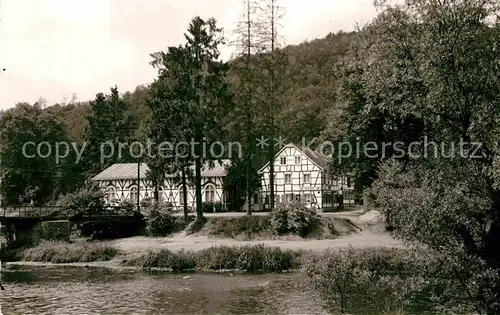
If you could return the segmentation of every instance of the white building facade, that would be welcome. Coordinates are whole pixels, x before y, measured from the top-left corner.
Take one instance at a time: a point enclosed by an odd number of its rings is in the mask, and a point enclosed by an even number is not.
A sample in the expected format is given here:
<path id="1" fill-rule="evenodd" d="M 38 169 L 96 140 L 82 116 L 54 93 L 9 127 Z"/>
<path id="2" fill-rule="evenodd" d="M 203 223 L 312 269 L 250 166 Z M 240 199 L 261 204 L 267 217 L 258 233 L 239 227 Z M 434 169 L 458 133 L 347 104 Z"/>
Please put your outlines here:
<path id="1" fill-rule="evenodd" d="M 293 144 L 288 144 L 278 151 L 274 159 L 274 182 L 275 204 L 286 202 L 298 201 L 304 204 L 308 207 L 314 207 L 318 209 L 332 209 L 336 207 L 337 201 L 337 197 L 339 194 L 345 197 L 352 195 L 353 187 L 350 178 L 345 176 L 341 177 L 334 177 L 329 171 L 328 160 L 312 150 L 308 148 L 301 149 L 297 146 Z M 260 169 L 261 179 L 261 197 L 262 195 L 261 207 L 265 208 L 269 208 L 270 186 L 270 166 L 268 162 L 264 167 Z M 345 202 L 351 202 L 349 198 Z"/>
<path id="2" fill-rule="evenodd" d="M 140 201 L 149 200 L 153 200 L 155 190 L 151 182 L 147 177 L 149 170 L 147 164 L 141 162 L 138 173 L 138 163 L 118 163 L 111 166 L 91 179 L 106 193 L 106 199 L 109 204 L 115 204 L 129 199 L 133 204 L 137 203 L 138 196 Z M 230 160 L 223 160 L 220 162 L 216 161 L 211 167 L 207 162 L 201 170 L 202 184 L 202 202 L 225 203 L 225 195 L 223 189 L 223 180 L 227 173 L 227 169 L 230 165 Z M 182 181 L 179 175 L 175 174 L 166 174 L 164 182 L 159 188 L 159 201 L 163 203 L 170 203 L 174 209 L 179 210 L 183 208 L 184 200 Z M 187 183 L 187 204 L 191 209 L 195 209 L 195 192 L 194 183 L 188 180 Z"/>

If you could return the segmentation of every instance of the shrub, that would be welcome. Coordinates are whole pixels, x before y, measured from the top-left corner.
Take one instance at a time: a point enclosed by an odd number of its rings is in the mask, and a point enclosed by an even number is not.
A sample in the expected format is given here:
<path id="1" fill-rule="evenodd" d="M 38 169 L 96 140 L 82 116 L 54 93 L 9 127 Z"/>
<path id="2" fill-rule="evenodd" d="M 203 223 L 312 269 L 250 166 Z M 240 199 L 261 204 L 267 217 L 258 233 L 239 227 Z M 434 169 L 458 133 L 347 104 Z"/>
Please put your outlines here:
<path id="1" fill-rule="evenodd" d="M 148 218 L 146 228 L 148 235 L 153 236 L 166 236 L 184 229 L 187 223 L 182 217 L 177 217 L 173 215 L 170 208 L 165 208 L 160 205 L 156 205 L 150 210 L 150 214 Z"/>
<path id="2" fill-rule="evenodd" d="M 265 216 L 245 216 L 237 218 L 211 218 L 211 227 L 210 234 L 220 236 L 232 238 L 236 238 L 243 235 L 248 238 L 250 238 L 255 235 L 260 234 L 264 232 L 270 231 L 269 217 Z"/>
<path id="3" fill-rule="evenodd" d="M 155 213 L 173 213 L 173 205 L 170 203 L 155 203 L 146 207 L 142 207 L 141 209 L 141 213 L 143 213 L 147 215 L 148 216 Z"/>
<path id="4" fill-rule="evenodd" d="M 289 209 L 283 205 L 275 209 L 270 213 L 269 220 L 270 225 L 272 229 L 276 234 L 280 235 L 285 234 L 289 232 L 288 223 L 288 213 Z"/>
<path id="5" fill-rule="evenodd" d="M 57 221 L 48 221 L 40 222 L 40 227 L 39 231 L 41 239 L 48 240 L 60 240 L 69 241 L 71 232 L 71 223 L 66 220 L 61 220 Z"/>
<path id="6" fill-rule="evenodd" d="M 119 202 L 117 207 L 118 209 L 124 211 L 122 212 L 130 213 L 136 210 L 136 204 L 130 200 L 127 199 Z"/>
<path id="7" fill-rule="evenodd" d="M 213 202 L 214 212 L 219 213 L 224 211 L 224 208 L 222 202 L 215 202 L 214 204 Z"/>
<path id="8" fill-rule="evenodd" d="M 144 199 L 140 201 L 140 204 L 141 208 L 151 207 L 154 203 L 154 198 L 150 197 L 146 198 L 144 198 Z"/>
<path id="9" fill-rule="evenodd" d="M 26 249 L 19 255 L 23 261 L 62 263 L 84 262 L 103 261 L 112 260 L 118 253 L 117 249 L 105 243 L 91 243 L 75 244 L 56 242 L 44 242 L 35 247 Z"/>
<path id="10" fill-rule="evenodd" d="M 56 203 L 55 205 L 62 213 L 66 213 L 68 217 L 72 216 L 78 213 L 84 212 L 91 213 L 100 213 L 104 212 L 106 208 L 106 204 L 104 196 L 104 192 L 99 189 L 95 189 L 91 190 L 82 189 L 82 190 L 62 196 Z"/>
<path id="11" fill-rule="evenodd" d="M 196 263 L 193 254 L 190 252 L 181 251 L 176 253 L 165 249 L 155 252 L 150 252 L 138 258 L 129 261 L 125 264 L 132 266 L 137 266 L 143 268 L 161 268 L 170 269 L 173 271 L 185 271 L 193 269 L 196 267 Z"/>
<path id="12" fill-rule="evenodd" d="M 202 205 L 202 209 L 204 213 L 219 213 L 225 211 L 223 206 L 222 202 L 203 202 Z"/>
<path id="13" fill-rule="evenodd" d="M 327 251 L 320 255 L 313 255 L 306 263 L 304 269 L 310 280 L 311 285 L 324 296 L 332 308 L 339 308 L 343 313 L 349 305 L 349 299 L 353 296 L 364 292 L 364 298 L 370 299 L 370 305 L 380 308 L 380 311 L 390 311 L 399 310 L 409 305 L 423 288 L 424 281 L 416 272 L 415 264 L 411 260 L 417 256 L 410 257 L 407 250 L 364 249 L 360 250 L 349 249 L 342 251 Z"/>
<path id="14" fill-rule="evenodd" d="M 204 270 L 234 270 L 234 269 L 251 272 L 261 271 L 264 272 L 278 272 L 291 269 L 298 266 L 298 262 L 297 255 L 290 251 L 283 251 L 278 248 L 266 247 L 263 245 L 255 246 L 233 247 L 224 246 L 207 248 L 196 252 L 188 252 L 184 251 L 176 252 L 172 252 L 168 250 L 163 250 L 146 254 L 136 259 L 127 262 L 126 264 L 146 268 L 163 268 L 170 269 L 174 271 L 185 271 L 193 269 Z"/>
<path id="15" fill-rule="evenodd" d="M 214 247 L 201 250 L 196 254 L 197 258 L 196 260 L 198 269 L 215 270 L 221 270 L 236 269 L 237 264 L 238 260 L 238 254 L 235 248 L 223 246 L 219 247 Z"/>
<path id="16" fill-rule="evenodd" d="M 203 202 L 202 205 L 202 209 L 203 213 L 214 213 L 215 209 L 214 203 L 212 202 Z"/>
<path id="17" fill-rule="evenodd" d="M 299 203 L 290 203 L 288 204 L 284 204 L 273 210 L 270 215 L 270 224 L 275 233 L 280 234 L 294 234 L 302 236 L 306 236 L 317 228 L 320 221 L 320 217 L 313 208 L 308 208 L 304 205 Z"/>

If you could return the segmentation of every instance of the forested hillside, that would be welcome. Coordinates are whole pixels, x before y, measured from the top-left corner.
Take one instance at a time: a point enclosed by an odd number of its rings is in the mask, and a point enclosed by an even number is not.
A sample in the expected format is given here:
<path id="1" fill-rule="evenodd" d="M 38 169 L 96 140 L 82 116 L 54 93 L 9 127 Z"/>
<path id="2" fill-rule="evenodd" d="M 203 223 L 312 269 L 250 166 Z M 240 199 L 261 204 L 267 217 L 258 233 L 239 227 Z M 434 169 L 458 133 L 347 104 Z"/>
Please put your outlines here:
<path id="1" fill-rule="evenodd" d="M 114 158 L 101 164 L 98 158 L 98 143 L 110 140 L 123 139 L 143 141 L 148 137 L 151 107 L 148 103 L 152 85 L 146 82 L 132 91 L 119 91 L 96 91 L 96 99 L 86 101 L 71 101 L 65 104 L 19 104 L 13 108 L 0 112 L 0 128 L 2 135 L 0 143 L 0 151 L 2 155 L 1 168 L 4 184 L 9 183 L 9 193 L 12 197 L 3 200 L 9 203 L 28 202 L 33 198 L 38 203 L 44 203 L 55 198 L 60 194 L 84 186 L 85 179 L 101 170 L 111 163 L 131 161 L 129 157 Z M 280 62 L 279 90 L 277 103 L 274 109 L 276 137 L 281 135 L 289 141 L 299 141 L 304 137 L 310 138 L 320 136 L 326 129 L 329 114 L 336 105 L 336 96 L 341 76 L 338 70 L 339 62 L 345 54 L 355 34 L 339 32 L 338 34 L 330 34 L 324 38 L 284 47 L 280 52 L 284 58 Z M 65 141 L 89 144 L 83 157 L 75 163 L 76 154 L 72 152 L 58 161 L 51 159 L 35 159 L 45 166 L 33 167 L 34 160 L 22 158 L 20 138 L 26 140 L 36 138 L 36 142 L 49 141 L 54 146 L 57 141 Z M 230 111 L 216 128 L 235 131 L 220 134 L 221 141 L 244 141 L 238 122 L 242 105 L 236 97 Z M 266 135 L 266 118 L 261 109 L 256 108 L 254 120 L 255 135 Z M 232 68 L 239 62 L 238 58 L 230 61 L 226 78 L 233 95 L 238 92 L 232 82 L 237 82 L 239 73 Z M 259 152 L 253 159 L 254 169 L 259 168 L 266 158 L 264 152 Z M 57 131 L 57 137 L 51 138 L 52 130 L 45 130 L 49 124 Z M 58 175 L 53 177 L 50 170 L 54 170 Z M 45 120 L 41 122 L 38 116 L 43 116 Z M 27 106 L 32 106 L 34 110 L 28 110 Z M 89 127 L 89 121 L 94 121 L 93 125 Z"/>
<path id="2" fill-rule="evenodd" d="M 340 74 L 337 68 L 340 58 L 344 56 L 355 33 L 346 33 L 340 32 L 336 34 L 330 34 L 324 38 L 305 42 L 298 45 L 287 46 L 284 50 L 287 57 L 286 68 L 286 77 L 284 82 L 280 82 L 285 88 L 282 101 L 284 106 L 282 112 L 277 114 L 278 120 L 282 128 L 282 134 L 291 140 L 299 140 L 303 137 L 319 136 L 326 127 L 328 115 L 335 101 L 337 88 L 340 81 Z M 64 124 L 68 135 L 73 141 L 82 141 L 87 123 L 86 116 L 93 114 L 90 105 L 87 101 L 67 104 L 63 105 L 57 104 L 47 107 L 46 111 L 54 113 L 57 120 Z M 139 86 L 133 91 L 127 91 L 121 94 L 123 99 L 129 106 L 132 114 L 140 123 L 140 132 L 144 132 L 143 128 L 150 112 L 146 104 L 149 89 L 146 83 Z"/>

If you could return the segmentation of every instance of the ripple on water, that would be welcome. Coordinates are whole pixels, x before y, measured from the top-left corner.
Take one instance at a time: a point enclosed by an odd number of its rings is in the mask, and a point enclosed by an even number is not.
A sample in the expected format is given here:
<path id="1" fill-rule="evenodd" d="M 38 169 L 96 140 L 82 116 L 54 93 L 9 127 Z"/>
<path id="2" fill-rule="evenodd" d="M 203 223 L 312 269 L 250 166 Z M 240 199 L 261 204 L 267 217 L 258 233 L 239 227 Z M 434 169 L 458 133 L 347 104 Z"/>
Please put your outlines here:
<path id="1" fill-rule="evenodd" d="M 100 269 L 64 268 L 53 269 L 30 267 L 29 270 L 10 271 L 8 276 L 3 276 L 7 290 L 2 292 L 2 309 L 5 314 L 81 314 L 123 315 L 130 314 L 240 314 L 319 314 L 324 313 L 314 295 L 302 286 L 299 275 L 239 275 L 231 277 L 223 275 L 195 274 L 184 280 L 183 275 L 161 274 L 148 274 L 143 272 L 117 271 Z"/>

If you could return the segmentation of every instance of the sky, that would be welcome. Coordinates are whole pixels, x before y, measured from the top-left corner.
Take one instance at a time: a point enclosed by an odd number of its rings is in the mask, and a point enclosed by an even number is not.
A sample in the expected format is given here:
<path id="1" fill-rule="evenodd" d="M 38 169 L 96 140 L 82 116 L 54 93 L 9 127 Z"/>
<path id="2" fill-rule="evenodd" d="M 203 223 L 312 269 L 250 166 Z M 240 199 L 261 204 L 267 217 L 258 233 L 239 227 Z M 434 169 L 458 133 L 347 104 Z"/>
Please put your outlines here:
<path id="1" fill-rule="evenodd" d="M 45 99 L 48 105 L 60 102 L 69 102 L 74 94 L 79 102 L 93 99 L 96 93 L 103 92 L 108 93 L 110 87 L 117 85 L 121 92 L 135 89 L 137 85 L 152 83 L 157 73 L 150 65 L 151 58 L 149 54 L 183 42 L 183 35 L 192 17 L 198 15 L 204 18 L 214 17 L 225 30 L 226 36 L 230 36 L 241 11 L 241 1 L 237 0 L 0 0 L 0 68 L 7 69 L 0 74 L 0 109 L 12 107 L 19 102 L 34 102 L 41 98 Z M 285 12 L 281 31 L 285 44 L 294 44 L 323 37 L 332 32 L 353 30 L 356 24 L 369 22 L 376 14 L 372 0 L 280 0 Z M 221 50 L 226 57 L 232 53 L 233 47 L 225 47 Z"/>

